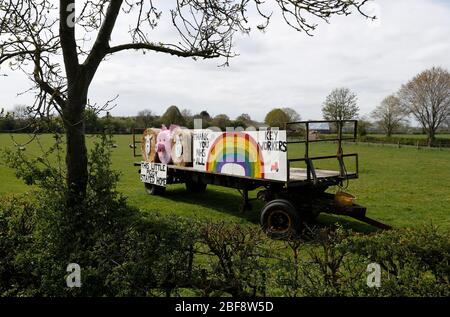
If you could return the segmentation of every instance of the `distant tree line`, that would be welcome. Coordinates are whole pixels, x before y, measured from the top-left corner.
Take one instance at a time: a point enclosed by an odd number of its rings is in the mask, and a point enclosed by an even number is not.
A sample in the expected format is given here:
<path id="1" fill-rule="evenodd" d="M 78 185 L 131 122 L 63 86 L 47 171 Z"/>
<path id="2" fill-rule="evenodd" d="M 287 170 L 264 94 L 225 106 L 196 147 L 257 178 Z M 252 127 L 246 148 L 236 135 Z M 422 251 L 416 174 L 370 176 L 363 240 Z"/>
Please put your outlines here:
<path id="1" fill-rule="evenodd" d="M 211 116 L 205 109 L 196 115 L 187 109 L 180 110 L 177 106 L 171 104 L 162 115 L 158 115 L 151 110 L 147 109 L 138 112 L 136 116 L 113 116 L 109 113 L 100 117 L 96 109 L 90 108 L 85 111 L 84 117 L 85 129 L 86 133 L 91 134 L 99 133 L 103 131 L 107 131 L 117 134 L 127 134 L 132 133 L 132 128 L 138 128 L 157 127 L 165 125 L 175 124 L 189 128 L 194 128 L 194 119 L 201 119 L 202 124 L 202 128 L 217 127 L 225 131 L 227 127 L 232 127 L 236 128 L 240 127 L 245 129 L 249 127 L 272 126 L 283 128 L 285 122 L 300 120 L 300 116 L 293 108 L 277 108 L 272 110 L 267 114 L 265 122 L 259 122 L 252 119 L 249 114 L 243 113 L 232 120 L 227 114 L 219 114 L 215 116 Z M 60 116 L 55 115 L 51 115 L 44 117 L 35 117 L 28 111 L 26 106 L 20 105 L 15 107 L 12 111 L 6 112 L 3 108 L 0 113 L 0 132 L 7 133 L 38 133 L 63 132 L 63 122 Z"/>
<path id="2" fill-rule="evenodd" d="M 389 138 L 397 132 L 427 134 L 427 145 L 432 146 L 436 141 L 436 133 L 450 130 L 450 73 L 441 67 L 434 67 L 420 73 L 407 83 L 403 85 L 399 91 L 384 98 L 380 104 L 367 116 L 360 117 L 357 101 L 357 95 L 348 88 L 344 87 L 333 89 L 330 94 L 326 97 L 322 107 L 323 118 L 327 120 L 342 120 L 359 119 L 358 130 L 359 136 L 364 136 L 369 132 L 383 133 Z M 175 124 L 189 128 L 194 128 L 195 119 L 201 119 L 202 128 L 217 127 L 225 131 L 227 127 L 242 128 L 268 126 L 284 129 L 287 122 L 296 122 L 302 120 L 300 115 L 294 108 L 280 107 L 272 109 L 265 115 L 264 122 L 253 120 L 249 114 L 243 113 L 234 119 L 223 113 L 212 116 L 205 110 L 194 115 L 188 108 L 180 110 L 176 105 L 170 105 L 162 115 L 158 115 L 151 110 L 147 109 L 138 112 L 136 116 L 113 116 L 108 113 L 101 117 L 96 108 L 87 108 L 84 114 L 84 119 L 86 134 L 98 133 L 106 130 L 118 134 L 126 134 L 131 133 L 133 128 L 157 127 L 163 125 Z M 42 117 L 37 117 L 30 108 L 20 105 L 15 107 L 13 111 L 0 110 L 0 132 L 8 132 L 27 133 L 63 132 L 64 123 L 60 116 L 53 115 Z M 421 128 L 413 128 L 409 126 L 409 117 L 415 118 Z"/>

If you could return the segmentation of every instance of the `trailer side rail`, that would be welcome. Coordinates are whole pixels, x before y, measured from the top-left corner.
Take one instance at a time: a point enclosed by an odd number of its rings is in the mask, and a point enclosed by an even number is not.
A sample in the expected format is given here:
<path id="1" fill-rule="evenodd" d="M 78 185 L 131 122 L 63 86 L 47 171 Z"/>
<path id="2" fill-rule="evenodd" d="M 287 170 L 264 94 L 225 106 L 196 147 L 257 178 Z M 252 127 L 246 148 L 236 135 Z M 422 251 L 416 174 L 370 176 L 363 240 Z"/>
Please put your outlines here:
<path id="1" fill-rule="evenodd" d="M 359 172 L 358 153 L 343 154 L 342 141 L 356 141 L 357 135 L 357 120 L 317 120 L 315 121 L 305 121 L 289 122 L 285 124 L 285 128 L 288 137 L 287 144 L 305 144 L 305 152 L 304 157 L 300 158 L 287 159 L 288 183 L 290 180 L 291 163 L 300 162 L 305 162 L 306 168 L 307 180 L 317 184 L 318 178 L 314 164 L 314 161 L 330 159 L 337 159 L 339 166 L 339 177 L 343 179 L 358 178 Z M 318 142 L 337 142 L 338 147 L 336 155 L 319 156 L 311 157 L 310 154 L 310 143 L 315 143 Z M 310 139 L 311 127 L 314 124 L 326 124 L 329 128 L 330 124 L 335 126 L 337 136 L 333 138 L 326 138 Z M 293 130 L 289 128 L 295 125 L 304 125 L 304 140 L 289 141 L 289 131 Z M 350 173 L 347 170 L 344 160 L 347 157 L 355 157 L 355 171 Z M 345 124 L 351 124 L 351 131 L 350 136 L 344 136 L 343 129 Z"/>

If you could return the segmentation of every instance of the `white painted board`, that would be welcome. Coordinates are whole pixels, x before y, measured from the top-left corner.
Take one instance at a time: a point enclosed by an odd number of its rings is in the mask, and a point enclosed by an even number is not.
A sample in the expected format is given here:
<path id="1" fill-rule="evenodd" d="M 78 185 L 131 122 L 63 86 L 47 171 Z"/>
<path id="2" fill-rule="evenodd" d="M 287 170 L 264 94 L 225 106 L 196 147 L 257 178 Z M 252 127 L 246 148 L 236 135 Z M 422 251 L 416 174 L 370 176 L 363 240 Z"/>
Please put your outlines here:
<path id="1" fill-rule="evenodd" d="M 141 169 L 140 178 L 142 182 L 159 186 L 165 187 L 167 182 L 167 164 L 158 163 L 142 162 L 141 165 Z"/>
<path id="2" fill-rule="evenodd" d="M 287 153 L 286 130 L 272 130 L 232 132 L 221 132 L 204 129 L 200 130 L 194 130 L 193 141 L 193 168 L 197 170 L 211 172 L 262 179 L 266 179 L 282 181 L 287 181 Z"/>

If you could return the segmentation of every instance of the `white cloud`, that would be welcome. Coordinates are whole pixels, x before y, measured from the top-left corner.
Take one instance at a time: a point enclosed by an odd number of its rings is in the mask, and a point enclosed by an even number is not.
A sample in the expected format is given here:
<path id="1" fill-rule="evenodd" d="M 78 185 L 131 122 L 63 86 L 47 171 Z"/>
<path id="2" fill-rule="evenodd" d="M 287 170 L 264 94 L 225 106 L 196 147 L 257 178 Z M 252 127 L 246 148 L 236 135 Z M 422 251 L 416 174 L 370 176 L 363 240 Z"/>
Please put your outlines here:
<path id="1" fill-rule="evenodd" d="M 349 87 L 357 93 L 362 114 L 370 112 L 385 96 L 394 92 L 404 83 L 424 69 L 437 65 L 450 69 L 450 7 L 444 1 L 416 0 L 377 0 L 375 7 L 369 8 L 371 13 L 376 12 L 380 19 L 372 24 L 359 16 L 334 17 L 329 25 L 322 23 L 312 38 L 291 29 L 276 14 L 265 34 L 254 30 L 249 36 L 240 36 L 236 41 L 236 51 L 241 55 L 231 60 L 231 66 L 227 68 L 218 68 L 219 61 L 194 61 L 156 53 L 143 54 L 135 52 L 120 53 L 101 65 L 90 89 L 90 99 L 101 103 L 119 94 L 118 106 L 112 113 L 124 115 L 132 115 L 147 107 L 160 114 L 168 105 L 175 104 L 183 108 L 189 108 L 195 113 L 205 109 L 211 114 L 226 113 L 233 117 L 245 112 L 262 121 L 266 112 L 275 106 L 293 107 L 306 119 L 321 119 L 321 104 L 332 88 L 343 86 Z M 1 104 L 9 106 L 22 102 L 25 97 L 16 98 L 14 93 L 18 87 L 28 87 L 23 82 L 24 78 L 18 75 L 0 78 Z M 162 28 L 157 35 L 166 34 Z"/>

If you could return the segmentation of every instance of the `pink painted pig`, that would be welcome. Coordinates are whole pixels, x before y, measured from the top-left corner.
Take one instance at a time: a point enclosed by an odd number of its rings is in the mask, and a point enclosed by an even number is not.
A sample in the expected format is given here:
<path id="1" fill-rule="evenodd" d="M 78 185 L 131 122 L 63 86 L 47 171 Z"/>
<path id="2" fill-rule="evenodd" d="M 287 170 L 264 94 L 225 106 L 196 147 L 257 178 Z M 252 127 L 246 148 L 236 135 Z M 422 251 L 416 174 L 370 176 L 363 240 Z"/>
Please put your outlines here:
<path id="1" fill-rule="evenodd" d="M 165 125 L 163 125 L 161 130 L 157 136 L 156 145 L 156 149 L 158 157 L 160 162 L 164 164 L 169 164 L 172 162 L 171 153 L 171 147 L 173 135 L 174 130 L 179 127 L 175 125 L 170 125 L 169 129 L 167 129 Z"/>

